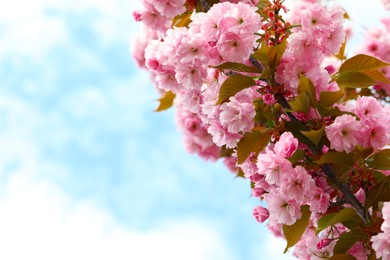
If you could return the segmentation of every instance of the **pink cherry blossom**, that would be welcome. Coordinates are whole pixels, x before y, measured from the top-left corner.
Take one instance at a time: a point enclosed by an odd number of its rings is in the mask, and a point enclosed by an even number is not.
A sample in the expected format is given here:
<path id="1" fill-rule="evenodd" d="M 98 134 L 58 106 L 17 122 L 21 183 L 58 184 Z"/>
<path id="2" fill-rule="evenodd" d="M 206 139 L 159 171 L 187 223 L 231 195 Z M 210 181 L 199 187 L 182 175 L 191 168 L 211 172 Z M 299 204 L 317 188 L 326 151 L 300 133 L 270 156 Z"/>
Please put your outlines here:
<path id="1" fill-rule="evenodd" d="M 186 10 L 184 6 L 186 0 L 146 0 L 149 2 L 154 5 L 155 8 L 163 15 L 169 18 L 172 18 L 182 13 Z"/>
<path id="2" fill-rule="evenodd" d="M 281 224 L 292 225 L 298 219 L 302 216 L 299 204 L 292 200 L 289 200 L 285 198 L 280 194 L 271 193 L 267 195 L 266 200 L 268 208 L 270 215 L 270 219 L 274 219 L 277 223 Z"/>
<path id="3" fill-rule="evenodd" d="M 275 143 L 274 150 L 275 153 L 280 156 L 287 158 L 291 156 L 297 150 L 298 146 L 298 139 L 294 138 L 294 137 L 291 132 L 285 132 L 280 136 L 279 141 Z"/>
<path id="4" fill-rule="evenodd" d="M 382 260 L 390 260 L 390 234 L 386 233 L 380 233 L 371 237 L 372 247 L 376 253 L 376 257 L 379 258 L 380 258 L 381 256 Z"/>
<path id="5" fill-rule="evenodd" d="M 360 124 L 353 116 L 346 114 L 336 118 L 333 124 L 330 125 L 325 128 L 326 135 L 331 143 L 331 148 L 337 151 L 342 152 L 342 151 L 351 152 L 352 150 L 358 143 Z"/>
<path id="6" fill-rule="evenodd" d="M 293 200 L 300 204 L 311 201 L 313 194 L 313 190 L 315 187 L 315 182 L 307 172 L 304 167 L 300 166 L 296 166 L 290 173 L 285 176 L 284 180 L 281 184 L 281 191 L 285 194 L 286 198 Z"/>
<path id="7" fill-rule="evenodd" d="M 253 129 L 254 125 L 254 121 L 253 120 L 256 113 L 254 107 L 252 103 L 243 103 L 239 102 L 236 98 L 232 97 L 229 102 L 222 104 L 220 108 L 221 109 L 220 118 L 221 125 L 227 129 L 231 133 L 236 134 L 241 133 L 245 133 Z"/>
<path id="8" fill-rule="evenodd" d="M 282 177 L 285 175 L 288 176 L 293 170 L 291 163 L 286 159 L 277 155 L 272 150 L 266 149 L 265 153 L 259 154 L 257 162 L 257 166 L 260 174 L 265 175 L 265 180 L 270 184 L 275 184 L 280 185 L 282 181 Z"/>

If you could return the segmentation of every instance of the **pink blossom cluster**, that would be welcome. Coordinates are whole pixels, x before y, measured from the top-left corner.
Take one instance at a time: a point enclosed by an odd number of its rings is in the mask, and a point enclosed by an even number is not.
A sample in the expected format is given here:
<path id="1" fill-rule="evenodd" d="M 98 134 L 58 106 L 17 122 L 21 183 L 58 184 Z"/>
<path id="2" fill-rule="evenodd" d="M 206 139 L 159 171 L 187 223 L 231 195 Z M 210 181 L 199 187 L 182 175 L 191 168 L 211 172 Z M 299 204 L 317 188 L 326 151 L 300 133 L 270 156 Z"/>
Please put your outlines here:
<path id="1" fill-rule="evenodd" d="M 303 217 L 302 208 L 310 208 L 309 226 L 295 246 L 294 255 L 301 259 L 322 259 L 331 256 L 341 236 L 351 231 L 340 222 L 317 233 L 318 221 L 322 217 L 356 205 L 346 201 L 345 193 L 330 176 L 329 169 L 319 162 L 321 156 L 330 153 L 351 154 L 358 149 L 368 148 L 373 153 L 381 151 L 390 144 L 390 108 L 374 97 L 382 89 L 389 91 L 386 85 L 378 85 L 373 96 L 360 96 L 343 104 L 337 104 L 324 107 L 333 113 L 322 115 L 317 105 L 321 102 L 320 93 L 340 90 L 336 81 L 338 65 L 323 66 L 324 60 L 338 53 L 346 35 L 343 25 L 344 12 L 341 7 L 332 6 L 324 7 L 315 0 L 307 0 L 294 11 L 289 23 L 283 23 L 283 37 L 288 37 L 285 42 L 278 38 L 279 10 L 287 10 L 279 0 L 270 1 L 267 7 L 262 6 L 266 1 L 248 0 L 244 1 L 230 0 L 211 5 L 207 12 L 195 11 L 195 1 L 152 0 L 141 0 L 145 9 L 134 12 L 134 18 L 146 26 L 143 36 L 137 39 L 134 51 L 137 63 L 151 72 L 153 80 L 160 93 L 170 93 L 175 96 L 176 122 L 183 134 L 185 149 L 207 160 L 216 160 L 223 157 L 227 168 L 252 181 L 252 195 L 265 203 L 253 209 L 254 218 L 261 223 L 267 221 L 269 229 L 277 236 L 284 237 L 283 226 L 291 226 Z M 360 162 L 342 175 L 348 182 L 349 196 L 353 196 L 359 205 L 364 205 L 368 193 L 377 183 L 374 174 L 382 174 L 372 169 L 366 171 Z M 383 221 L 381 232 L 370 230 L 375 235 L 371 237 L 372 248 L 384 259 L 390 259 L 390 203 L 386 202 L 382 208 Z M 390 30 L 390 20 L 385 18 L 386 31 L 370 31 L 368 43 L 363 47 L 363 51 L 384 60 L 390 60 L 388 34 Z M 255 58 L 254 52 L 265 42 L 269 48 L 277 43 L 286 44 L 286 50 L 275 68 L 270 65 L 273 61 Z M 309 94 L 303 102 L 311 106 L 304 112 L 293 110 L 291 104 L 299 94 L 298 86 L 302 77 L 309 79 L 314 87 L 316 94 L 314 98 Z M 238 74 L 245 77 L 254 85 L 233 92 L 222 101 L 220 96 L 225 82 Z M 262 150 L 255 146 L 240 160 L 240 146 L 257 133 L 267 137 Z M 369 242 L 357 241 L 345 252 L 360 260 L 367 259 Z M 180 19 L 182 14 L 187 15 L 188 22 L 186 26 L 172 27 L 172 20 Z M 218 66 L 227 62 L 241 65 L 239 69 L 218 69 Z M 312 133 L 320 133 L 319 140 L 310 139 Z M 390 76 L 388 67 L 381 68 L 385 75 Z M 289 124 L 297 124 L 296 129 L 287 128 Z M 259 8 L 264 8 L 268 13 L 263 14 Z M 252 72 L 244 71 L 249 66 Z"/>
<path id="2" fill-rule="evenodd" d="M 214 5 L 207 13 L 196 13 L 191 17 L 192 21 L 187 29 L 186 27 L 168 29 L 165 35 L 157 39 L 150 41 L 145 50 L 145 62 L 146 66 L 153 74 L 158 87 L 165 91 L 171 91 L 176 94 L 201 88 L 207 77 L 208 73 L 214 71 L 210 66 L 217 65 L 227 61 L 234 62 L 244 62 L 248 59 L 254 44 L 257 37 L 254 33 L 259 30 L 261 24 L 260 17 L 256 12 L 256 8 L 244 3 L 234 4 L 227 2 Z"/>
<path id="3" fill-rule="evenodd" d="M 279 140 L 271 147 L 266 148 L 265 152 L 258 155 L 256 164 L 252 162 L 254 158 L 249 158 L 241 165 L 246 177 L 254 181 L 253 196 L 264 198 L 268 207 L 269 225 L 271 230 L 277 235 L 281 235 L 281 224 L 291 225 L 301 217 L 301 212 L 300 207 L 304 205 L 309 205 L 312 212 L 317 213 L 325 213 L 328 207 L 329 201 L 329 193 L 325 192 L 330 190 L 323 178 L 315 178 L 303 167 L 299 165 L 294 167 L 288 158 L 294 154 L 298 147 L 298 141 L 290 132 L 286 132 L 281 135 Z M 259 218 L 264 221 L 264 218 Z"/>
<path id="4" fill-rule="evenodd" d="M 184 27 L 168 29 L 164 35 L 150 40 L 146 47 L 142 44 L 138 44 L 138 51 L 142 53 L 141 48 L 145 48 L 144 57 L 144 63 L 147 69 L 151 71 L 158 88 L 164 91 L 171 91 L 176 94 L 180 104 L 184 104 L 177 113 L 177 121 L 182 129 L 188 129 L 186 125 L 188 121 L 198 121 L 201 128 L 207 132 L 202 131 L 202 140 L 211 140 L 209 135 L 206 139 L 207 133 L 211 134 L 213 142 L 220 147 L 225 145 L 230 148 L 235 147 L 242 134 L 251 130 L 254 126 L 253 119 L 255 115 L 253 100 L 259 95 L 254 88 L 242 91 L 225 103 L 219 106 L 215 106 L 215 98 L 218 94 L 221 83 L 226 77 L 217 74 L 217 70 L 211 67 L 227 61 L 234 62 L 247 62 L 256 40 L 258 38 L 255 34 L 261 26 L 261 18 L 256 12 L 256 7 L 240 2 L 236 4 L 225 2 L 213 6 L 207 13 L 199 13 L 193 14 L 188 28 Z M 218 159 L 217 148 L 207 142 L 199 142 L 199 137 L 192 132 L 184 130 L 185 145 L 188 151 L 198 153 L 201 157 L 209 159 Z M 141 58 L 137 59 L 142 62 Z"/>
<path id="5" fill-rule="evenodd" d="M 380 59 L 387 62 L 390 62 L 390 16 L 381 20 L 383 27 L 379 28 L 372 28 L 366 31 L 364 44 L 358 48 L 356 52 L 361 53 L 365 53 L 371 55 Z M 390 95 L 390 84 L 381 83 L 376 86 L 377 90 L 383 89 L 387 95 Z M 381 70 L 386 77 L 390 77 L 390 67 L 386 67 Z M 390 1 L 383 1 L 389 9 L 390 7 Z"/>
<path id="6" fill-rule="evenodd" d="M 292 34 L 289 38 L 289 43 L 285 54 L 277 71 L 276 76 L 279 82 L 284 84 L 285 88 L 296 94 L 300 77 L 302 74 L 310 79 L 314 84 L 319 92 L 327 90 L 332 91 L 338 90 L 336 84 L 329 84 L 330 78 L 327 70 L 321 66 L 321 64 L 325 56 L 329 56 L 337 53 L 345 37 L 345 33 L 343 29 L 342 23 L 344 12 L 340 7 L 333 6 L 327 8 L 317 3 L 307 3 L 296 10 L 291 23 L 296 24 L 300 24 L 300 26 L 294 29 Z"/>
<path id="7" fill-rule="evenodd" d="M 390 117 L 389 110 L 382 105 L 378 100 L 373 97 L 358 97 L 353 110 L 357 117 L 347 114 L 337 117 L 332 124 L 328 125 L 325 130 L 327 136 L 330 141 L 332 150 L 333 149 L 340 152 L 350 152 L 358 145 L 365 147 L 371 147 L 375 149 L 380 149 L 390 143 Z"/>
<path id="8" fill-rule="evenodd" d="M 373 249 L 375 250 L 377 258 L 382 257 L 382 260 L 389 260 L 390 258 L 390 202 L 385 202 L 382 209 L 382 213 L 384 221 L 381 226 L 381 231 L 383 231 L 370 239 L 373 243 Z"/>

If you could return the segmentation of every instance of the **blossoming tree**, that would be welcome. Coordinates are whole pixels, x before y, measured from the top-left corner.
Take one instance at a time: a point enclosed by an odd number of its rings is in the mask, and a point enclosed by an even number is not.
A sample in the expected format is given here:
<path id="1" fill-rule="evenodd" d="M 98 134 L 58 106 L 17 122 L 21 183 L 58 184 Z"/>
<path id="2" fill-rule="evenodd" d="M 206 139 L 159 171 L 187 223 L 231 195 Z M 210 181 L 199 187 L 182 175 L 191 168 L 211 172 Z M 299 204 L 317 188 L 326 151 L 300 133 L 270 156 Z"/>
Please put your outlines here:
<path id="1" fill-rule="evenodd" d="M 294 246 L 294 255 L 301 259 L 390 259 L 390 132 L 390 109 L 388 105 L 390 90 L 390 19 L 383 19 L 383 28 L 368 31 L 365 41 L 355 55 L 347 58 L 344 52 L 351 32 L 342 25 L 348 16 L 341 7 L 312 0 L 301 0 L 290 11 L 281 0 L 141 0 L 144 9 L 134 12 L 134 18 L 144 24 L 143 33 L 137 40 L 133 55 L 140 66 L 150 71 L 154 82 L 161 94 L 158 112 L 175 105 L 177 124 L 182 129 L 186 150 L 208 160 L 223 159 L 229 169 L 239 176 L 250 180 L 253 196 L 265 202 L 253 210 L 254 217 L 260 222 L 266 221 L 271 232 L 276 236 L 284 237 L 287 242 L 285 252 Z M 387 9 L 389 2 L 383 1 Z"/>

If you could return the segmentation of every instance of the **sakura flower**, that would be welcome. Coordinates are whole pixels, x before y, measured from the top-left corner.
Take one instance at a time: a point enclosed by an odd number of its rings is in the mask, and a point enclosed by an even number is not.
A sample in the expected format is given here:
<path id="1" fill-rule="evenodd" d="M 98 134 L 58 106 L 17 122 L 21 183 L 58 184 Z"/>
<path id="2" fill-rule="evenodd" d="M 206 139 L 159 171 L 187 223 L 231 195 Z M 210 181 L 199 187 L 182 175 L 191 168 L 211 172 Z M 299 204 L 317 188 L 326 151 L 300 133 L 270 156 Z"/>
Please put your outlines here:
<path id="1" fill-rule="evenodd" d="M 297 150 L 298 146 L 298 140 L 293 136 L 291 132 L 284 132 L 280 137 L 278 142 L 276 142 L 274 148 L 274 152 L 278 155 L 287 158 L 289 157 Z"/>
<path id="2" fill-rule="evenodd" d="M 186 0 L 147 0 L 152 4 L 154 4 L 154 7 L 164 16 L 169 17 L 167 18 L 172 18 L 184 12 L 186 9 L 184 6 Z"/>
<path id="3" fill-rule="evenodd" d="M 252 35 L 248 34 L 242 34 L 237 31 L 232 31 L 232 30 L 222 34 L 217 43 L 217 48 L 220 54 L 225 61 L 232 62 L 243 62 L 249 58 L 250 53 L 253 48 L 254 39 Z"/>
<path id="4" fill-rule="evenodd" d="M 311 201 L 313 189 L 315 186 L 315 182 L 307 172 L 302 166 L 297 166 L 285 178 L 281 185 L 281 191 L 285 194 L 286 198 L 293 200 L 300 204 L 309 201 Z"/>
<path id="5" fill-rule="evenodd" d="M 382 260 L 390 260 L 390 234 L 388 233 L 380 233 L 376 235 L 372 237 L 371 236 L 372 247 L 376 253 L 376 257 L 379 258 L 380 258 L 381 256 Z"/>
<path id="6" fill-rule="evenodd" d="M 275 219 L 277 223 L 281 224 L 292 225 L 298 219 L 302 216 L 299 204 L 294 201 L 283 198 L 281 194 L 271 193 L 267 195 L 266 200 L 270 214 L 270 218 Z"/>
<path id="7" fill-rule="evenodd" d="M 220 118 L 221 125 L 226 128 L 229 132 L 234 134 L 243 133 L 247 132 L 253 129 L 254 125 L 254 121 L 253 120 L 255 116 L 256 112 L 253 103 L 247 103 L 239 102 L 235 97 L 231 97 L 229 102 L 222 104 L 220 108 L 221 109 Z"/>
<path id="8" fill-rule="evenodd" d="M 270 184 L 275 184 L 280 185 L 282 181 L 282 176 L 291 174 L 293 170 L 291 162 L 284 158 L 276 154 L 267 148 L 265 152 L 258 155 L 257 166 L 260 174 L 265 175 L 265 180 Z"/>
<path id="9" fill-rule="evenodd" d="M 351 115 L 346 114 L 336 118 L 334 122 L 330 126 L 325 127 L 325 131 L 328 138 L 331 144 L 331 148 L 335 149 L 335 150 L 340 152 L 344 151 L 347 152 L 351 152 L 354 147 L 358 144 L 358 138 L 360 134 L 359 130 L 360 128 L 360 123 Z"/>
<path id="10" fill-rule="evenodd" d="M 311 211 L 317 213 L 324 213 L 327 211 L 329 204 L 329 200 L 330 196 L 329 194 L 324 192 L 323 189 L 317 187 L 317 188 L 314 189 L 312 198 L 309 202 L 310 208 Z"/>

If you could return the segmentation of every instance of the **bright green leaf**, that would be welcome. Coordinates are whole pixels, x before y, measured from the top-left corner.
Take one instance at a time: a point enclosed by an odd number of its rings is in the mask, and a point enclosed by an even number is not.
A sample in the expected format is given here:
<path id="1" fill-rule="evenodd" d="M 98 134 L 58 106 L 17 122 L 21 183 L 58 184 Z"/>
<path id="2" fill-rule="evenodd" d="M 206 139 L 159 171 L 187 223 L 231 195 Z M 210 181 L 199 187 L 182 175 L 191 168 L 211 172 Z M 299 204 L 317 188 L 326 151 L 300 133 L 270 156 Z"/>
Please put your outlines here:
<path id="1" fill-rule="evenodd" d="M 352 57 L 344 62 L 341 66 L 339 70 L 340 74 L 341 73 L 348 71 L 362 71 L 378 69 L 386 67 L 390 65 L 390 64 L 368 55 L 363 54 L 359 54 L 353 57 Z"/>
<path id="2" fill-rule="evenodd" d="M 158 107 L 155 111 L 158 112 L 163 111 L 169 108 L 173 105 L 173 101 L 174 101 L 176 95 L 170 91 L 168 91 L 159 99 L 158 100 L 160 103 Z"/>
<path id="3" fill-rule="evenodd" d="M 270 140 L 270 136 L 269 136 L 267 131 L 266 130 L 262 131 L 253 130 L 252 132 L 249 132 L 245 134 L 244 135 L 240 140 L 237 145 L 237 150 L 238 164 L 242 163 L 247 159 L 251 152 L 259 153 L 261 151 L 267 146 Z"/>
<path id="4" fill-rule="evenodd" d="M 317 162 L 319 164 L 329 164 L 327 163 L 339 164 L 343 165 L 352 166 L 354 162 L 353 159 L 353 154 L 349 153 L 341 152 L 330 152 L 323 154 L 319 160 L 315 162 Z"/>
<path id="5" fill-rule="evenodd" d="M 326 107 L 331 107 L 343 97 L 344 97 L 345 92 L 342 90 L 341 90 L 334 92 L 328 91 L 324 91 L 320 93 L 320 103 L 324 105 Z"/>
<path id="6" fill-rule="evenodd" d="M 234 62 L 226 62 L 218 66 L 214 67 L 215 68 L 222 70 L 229 70 L 241 72 L 255 73 L 259 73 L 263 72 L 259 69 L 255 67 L 249 66 L 245 64 Z"/>
<path id="7" fill-rule="evenodd" d="M 311 214 L 311 213 L 310 209 L 308 205 L 303 205 L 305 206 L 301 206 L 302 217 L 298 220 L 292 225 L 283 225 L 283 232 L 285 237 L 287 241 L 287 245 L 284 252 L 285 254 L 289 248 L 293 246 L 299 241 L 303 234 L 306 230 L 308 226 Z"/>
<path id="8" fill-rule="evenodd" d="M 231 96 L 233 96 L 240 91 L 249 87 L 256 85 L 255 81 L 252 78 L 244 76 L 240 74 L 235 74 L 227 79 L 222 83 L 217 104 L 217 105 L 227 101 Z"/>
<path id="9" fill-rule="evenodd" d="M 390 149 L 386 149 L 378 152 L 371 156 L 367 159 L 367 164 L 371 167 L 375 169 L 384 170 L 390 170 Z"/>
<path id="10" fill-rule="evenodd" d="M 324 133 L 324 126 L 321 127 L 321 128 L 317 130 L 305 131 L 301 131 L 302 134 L 307 137 L 310 141 L 316 145 L 318 145 L 322 138 Z"/>

